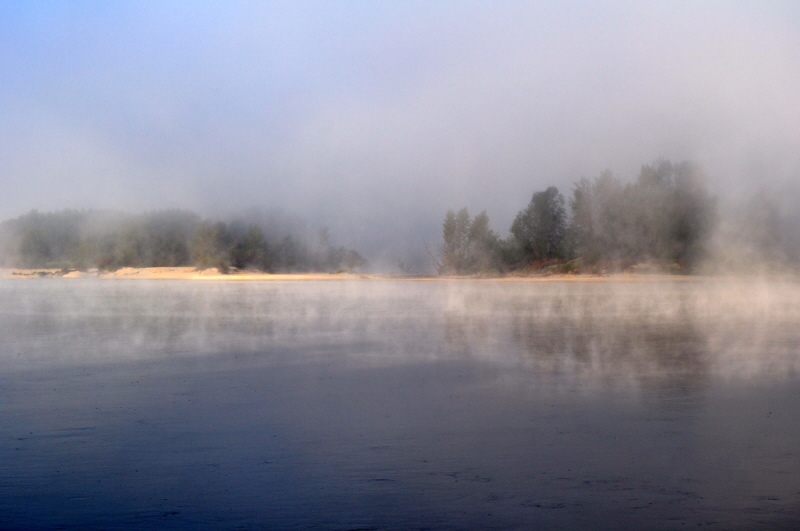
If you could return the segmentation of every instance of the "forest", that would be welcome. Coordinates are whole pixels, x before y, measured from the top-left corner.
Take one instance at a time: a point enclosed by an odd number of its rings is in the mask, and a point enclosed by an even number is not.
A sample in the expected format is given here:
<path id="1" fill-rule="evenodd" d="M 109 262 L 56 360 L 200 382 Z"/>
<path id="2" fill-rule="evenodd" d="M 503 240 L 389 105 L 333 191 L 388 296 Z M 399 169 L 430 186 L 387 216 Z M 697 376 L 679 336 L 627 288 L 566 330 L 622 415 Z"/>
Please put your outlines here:
<path id="1" fill-rule="evenodd" d="M 535 192 L 514 218 L 505 238 L 492 229 L 486 210 L 472 217 L 467 208 L 447 211 L 442 226 L 442 243 L 430 256 L 439 275 L 559 273 L 593 273 L 649 270 L 674 273 L 719 272 L 740 270 L 796 268 L 800 261 L 800 216 L 783 217 L 774 197 L 757 192 L 727 211 L 710 192 L 702 169 L 694 163 L 660 160 L 643 165 L 635 181 L 623 182 L 610 171 L 574 182 L 567 197 L 553 186 Z M 167 267 L 192 266 L 201 269 L 216 268 L 220 271 L 253 270 L 268 272 L 336 272 L 364 270 L 369 262 L 356 250 L 330 244 L 328 231 L 315 229 L 302 220 L 278 211 L 248 210 L 228 220 L 206 219 L 194 212 L 172 209 L 135 214 L 106 210 L 67 210 L 45 213 L 34 211 L 0 223 L 0 267 L 113 271 L 125 267 Z"/>
<path id="2" fill-rule="evenodd" d="M 673 163 L 665 159 L 645 164 L 634 182 L 624 183 L 607 170 L 593 179 L 582 178 L 573 184 L 568 201 L 555 186 L 533 193 L 531 200 L 515 217 L 507 238 L 502 238 L 491 228 L 485 210 L 473 217 L 466 208 L 447 212 L 443 223 L 441 247 L 433 255 L 439 274 L 472 274 L 546 271 L 555 273 L 652 270 L 676 273 L 692 273 L 700 268 L 735 269 L 754 263 L 784 263 L 798 259 L 797 228 L 780 217 L 774 201 L 758 193 L 736 208 L 732 215 L 722 216 L 717 199 L 709 193 L 704 174 L 698 165 L 690 162 Z"/>
<path id="3" fill-rule="evenodd" d="M 232 269 L 274 272 L 325 272 L 350 271 L 366 267 L 368 262 L 355 250 L 330 245 L 327 231 L 315 231 L 301 221 L 285 215 L 255 211 L 227 222 L 205 219 L 193 212 L 180 210 L 164 210 L 135 215 L 103 210 L 67 210 L 42 214 L 34 210 L 17 218 L 0 223 L 0 267 L 116 270 L 123 267 L 163 267 L 194 266 L 201 269 L 216 268 L 225 273 Z"/>

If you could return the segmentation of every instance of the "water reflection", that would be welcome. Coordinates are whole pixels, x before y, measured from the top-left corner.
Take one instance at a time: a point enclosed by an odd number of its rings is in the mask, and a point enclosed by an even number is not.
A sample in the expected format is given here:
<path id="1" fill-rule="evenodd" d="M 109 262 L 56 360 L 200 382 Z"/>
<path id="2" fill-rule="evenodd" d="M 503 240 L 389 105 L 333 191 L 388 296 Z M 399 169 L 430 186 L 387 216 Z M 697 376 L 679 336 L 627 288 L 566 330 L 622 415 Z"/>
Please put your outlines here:
<path id="1" fill-rule="evenodd" d="M 796 285 L 782 283 L 746 286 L 721 281 L 637 284 L 541 284 L 533 286 L 460 289 L 457 302 L 446 305 L 445 338 L 451 348 L 487 358 L 509 360 L 516 356 L 521 363 L 542 372 L 602 380 L 609 384 L 671 381 L 678 385 L 700 385 L 711 378 L 748 378 L 756 376 L 790 376 L 797 373 L 799 336 L 793 331 L 800 320 L 800 293 Z"/>
<path id="2" fill-rule="evenodd" d="M 580 375 L 587 375 L 609 382 L 625 379 L 637 382 L 660 380 L 668 381 L 675 385 L 698 385 L 709 378 L 708 340 L 685 310 L 681 310 L 675 315 L 663 316 L 657 321 L 647 314 L 616 315 L 601 310 L 594 312 L 584 306 L 578 314 L 566 313 L 564 304 L 557 304 L 558 311 L 548 316 L 519 316 L 513 319 L 511 335 L 533 362 L 538 370 L 559 373 L 571 372 Z"/>
<path id="3" fill-rule="evenodd" d="M 790 282 L 542 283 L 508 282 L 352 282 L 218 283 L 56 280 L 0 283 L 0 528 L 176 529 L 533 528 L 674 528 L 703 525 L 720 528 L 791 528 L 800 522 L 800 401 L 799 354 L 800 287 Z"/>
<path id="4" fill-rule="evenodd" d="M 374 364 L 470 357 L 493 363 L 605 381 L 635 383 L 655 379 L 704 380 L 714 377 L 748 377 L 764 374 L 795 374 L 798 368 L 796 323 L 800 320 L 800 289 L 793 283 L 745 284 L 721 281 L 656 283 L 351 282 L 263 283 L 259 284 L 154 282 L 5 282 L 0 284 L 3 297 L 0 301 L 0 362 L 26 366 L 64 362 L 110 362 L 133 359 L 204 355 L 229 352 L 263 352 L 279 346 L 372 344 L 372 353 L 351 356 L 346 347 L 338 354 L 353 363 Z"/>

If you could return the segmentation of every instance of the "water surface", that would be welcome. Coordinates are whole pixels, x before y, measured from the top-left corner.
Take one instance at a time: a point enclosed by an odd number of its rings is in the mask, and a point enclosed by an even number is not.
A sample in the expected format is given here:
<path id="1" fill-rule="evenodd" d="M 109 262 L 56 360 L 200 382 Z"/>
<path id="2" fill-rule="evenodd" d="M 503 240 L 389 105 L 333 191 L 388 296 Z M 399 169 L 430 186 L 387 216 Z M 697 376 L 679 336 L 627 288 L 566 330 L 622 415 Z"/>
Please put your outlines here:
<path id="1" fill-rule="evenodd" d="M 7 529 L 628 529 L 632 528 L 795 529 L 800 525 L 800 285 L 786 281 L 590 282 L 374 281 L 218 282 L 65 280 L 0 281 L 0 527 Z"/>

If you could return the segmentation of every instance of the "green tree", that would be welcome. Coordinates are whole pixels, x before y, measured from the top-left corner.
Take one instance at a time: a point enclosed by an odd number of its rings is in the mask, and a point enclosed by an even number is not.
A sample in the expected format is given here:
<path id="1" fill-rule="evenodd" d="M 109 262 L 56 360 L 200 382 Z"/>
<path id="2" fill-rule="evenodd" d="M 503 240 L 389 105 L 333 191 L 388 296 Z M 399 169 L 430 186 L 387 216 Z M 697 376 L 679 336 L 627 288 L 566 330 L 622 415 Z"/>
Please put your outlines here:
<path id="1" fill-rule="evenodd" d="M 490 227 L 488 216 L 485 211 L 471 218 L 466 207 L 456 212 L 452 210 L 447 211 L 443 225 L 443 242 L 441 248 L 441 262 L 439 266 L 440 273 L 474 273 L 498 268 L 498 237 Z"/>
<path id="2" fill-rule="evenodd" d="M 557 188 L 550 186 L 546 190 L 534 193 L 531 200 L 526 208 L 518 213 L 510 229 L 513 242 L 518 252 L 519 259 L 523 262 L 528 263 L 535 260 L 560 257 L 563 253 L 561 245 L 566 235 L 567 223 L 567 218 L 564 198 Z"/>
<path id="3" fill-rule="evenodd" d="M 139 258 L 140 264 L 152 267 L 172 267 L 188 265 L 191 259 L 190 241 L 200 221 L 199 216 L 191 212 L 172 209 L 173 210 L 158 211 L 143 215 L 136 221 L 144 235 L 145 240 L 143 244 L 142 254 Z"/>
<path id="4" fill-rule="evenodd" d="M 582 258 L 590 264 L 619 253 L 623 245 L 622 239 L 628 219 L 625 190 L 624 186 L 607 170 L 594 180 L 583 178 L 573 185 L 573 195 L 570 201 L 572 220 L 567 232 L 571 256 Z"/>
<path id="5" fill-rule="evenodd" d="M 302 249 L 290 234 L 284 237 L 278 245 L 275 252 L 276 269 L 284 271 L 296 271 L 305 269 L 306 261 L 304 258 Z"/>
<path id="6" fill-rule="evenodd" d="M 251 224 L 243 236 L 236 241 L 229 251 L 230 260 L 233 266 L 242 269 L 252 267 L 263 270 L 269 270 L 268 257 L 269 259 L 268 247 L 262 231 L 258 226 Z"/>
<path id="7" fill-rule="evenodd" d="M 490 228 L 488 215 L 483 211 L 475 216 L 470 223 L 468 236 L 469 246 L 466 265 L 468 270 L 472 272 L 482 272 L 500 268 L 499 259 L 499 239 L 496 233 Z"/>
<path id="8" fill-rule="evenodd" d="M 452 210 L 447 211 L 443 225 L 443 242 L 441 250 L 442 261 L 440 269 L 444 272 L 461 272 L 465 269 L 469 247 L 469 232 L 471 220 L 467 207 L 460 209 L 457 214 Z"/>
<path id="9" fill-rule="evenodd" d="M 332 246 L 328 251 L 327 263 L 329 271 L 354 271 L 367 267 L 368 261 L 354 250 L 341 247 L 333 248 Z"/>
<path id="10" fill-rule="evenodd" d="M 191 260 L 197 268 L 202 269 L 215 267 L 224 273 L 231 266 L 227 255 L 230 241 L 226 225 L 222 222 L 213 223 L 205 222 L 198 226 L 191 240 Z"/>
<path id="11" fill-rule="evenodd" d="M 670 229 L 672 253 L 677 263 L 690 268 L 695 266 L 705 255 L 708 241 L 717 222 L 718 212 L 716 199 L 710 195 L 707 188 L 705 175 L 698 166 L 689 162 L 683 162 L 675 166 L 675 189 L 670 216 L 672 220 Z"/>
<path id="12" fill-rule="evenodd" d="M 195 265 L 200 268 L 215 267 L 225 270 L 231 266 L 269 270 L 275 268 L 285 271 L 325 271 L 365 267 L 367 261 L 354 250 L 334 247 L 330 244 L 326 230 L 317 233 L 298 220 L 284 216 L 263 216 L 257 213 L 229 223 L 204 221 L 194 213 L 177 210 L 159 211 L 136 215 L 107 211 L 66 211 L 51 213 L 31 212 L 17 218 L 0 222 L 0 265 L 11 267 L 85 268 L 95 264 L 102 269 L 115 269 L 126 266 L 141 267 Z M 280 243 L 269 246 L 269 237 Z"/>
<path id="13" fill-rule="evenodd" d="M 572 253 L 590 263 L 601 261 L 616 262 L 620 268 L 639 261 L 656 260 L 690 268 L 702 257 L 706 243 L 716 219 L 716 200 L 708 194 L 703 174 L 697 166 L 685 161 L 676 165 L 662 159 L 652 164 L 643 166 L 636 182 L 624 186 L 608 170 L 593 180 L 582 179 L 575 184 L 571 201 L 572 220 L 568 232 Z"/>

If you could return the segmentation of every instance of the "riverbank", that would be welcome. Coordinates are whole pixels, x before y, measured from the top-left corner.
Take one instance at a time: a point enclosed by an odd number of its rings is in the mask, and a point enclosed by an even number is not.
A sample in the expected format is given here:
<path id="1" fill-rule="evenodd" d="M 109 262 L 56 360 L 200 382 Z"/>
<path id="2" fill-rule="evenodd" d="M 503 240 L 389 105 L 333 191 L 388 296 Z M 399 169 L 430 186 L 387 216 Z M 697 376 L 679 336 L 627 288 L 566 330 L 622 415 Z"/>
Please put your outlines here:
<path id="1" fill-rule="evenodd" d="M 312 280 L 354 278 L 364 277 L 364 275 L 345 273 L 330 274 L 326 273 L 274 274 L 251 271 L 233 271 L 223 274 L 215 268 L 201 270 L 193 267 L 168 267 L 134 268 L 129 267 L 111 271 L 104 271 L 93 269 L 85 271 L 53 269 L 10 269 L 0 270 L 0 278 L 27 279 L 67 278 L 65 279 L 79 278 L 116 279 L 167 280 Z"/>
<path id="2" fill-rule="evenodd" d="M 82 278 L 137 280 L 197 280 L 230 281 L 343 280 L 382 280 L 445 281 L 497 281 L 506 282 L 535 281 L 539 282 L 556 281 L 665 281 L 682 281 L 697 280 L 703 277 L 686 275 L 628 273 L 619 273 L 603 275 L 593 274 L 545 274 L 490 276 L 438 276 L 387 274 L 373 273 L 369 274 L 351 273 L 306 273 L 276 274 L 253 271 L 233 271 L 223 274 L 215 268 L 200 270 L 193 267 L 154 267 L 152 268 L 124 268 L 114 271 L 101 271 L 93 268 L 87 271 L 52 269 L 0 269 L 0 278 L 17 279 L 23 280 L 63 278 L 67 279 Z"/>

